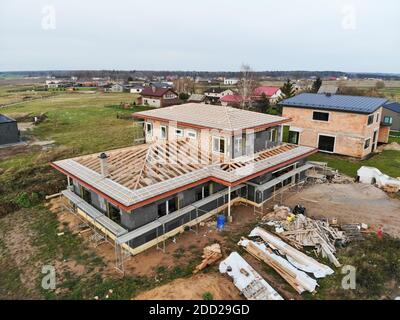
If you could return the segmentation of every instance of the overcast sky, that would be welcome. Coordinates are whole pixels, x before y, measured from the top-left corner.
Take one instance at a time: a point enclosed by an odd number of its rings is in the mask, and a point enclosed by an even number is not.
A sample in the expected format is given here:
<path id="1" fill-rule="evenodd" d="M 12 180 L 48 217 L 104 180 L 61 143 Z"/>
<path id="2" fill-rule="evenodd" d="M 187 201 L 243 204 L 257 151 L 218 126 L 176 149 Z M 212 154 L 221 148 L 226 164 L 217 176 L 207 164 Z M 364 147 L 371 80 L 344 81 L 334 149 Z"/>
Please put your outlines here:
<path id="1" fill-rule="evenodd" d="M 242 63 L 247 63 L 255 70 L 333 70 L 363 72 L 387 72 L 400 73 L 400 0 L 170 0 L 154 0 L 150 1 L 122 0 L 0 0 L 0 71 L 27 70 L 76 69 L 175 70 L 237 71 Z"/>

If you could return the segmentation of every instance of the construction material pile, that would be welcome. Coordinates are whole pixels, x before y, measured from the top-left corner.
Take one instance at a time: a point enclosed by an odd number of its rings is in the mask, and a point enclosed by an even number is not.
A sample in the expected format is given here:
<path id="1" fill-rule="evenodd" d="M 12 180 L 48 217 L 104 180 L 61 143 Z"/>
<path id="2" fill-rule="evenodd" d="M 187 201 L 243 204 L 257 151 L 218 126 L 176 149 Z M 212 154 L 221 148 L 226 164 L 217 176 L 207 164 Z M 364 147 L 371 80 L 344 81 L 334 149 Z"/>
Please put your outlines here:
<path id="1" fill-rule="evenodd" d="M 286 240 L 291 244 L 298 249 L 302 249 L 305 247 L 313 247 L 317 255 L 321 254 L 324 258 L 326 257 L 337 267 L 342 266 L 335 256 L 336 249 L 335 245 L 338 243 L 345 244 L 348 240 L 344 232 L 339 230 L 329 225 L 328 221 L 319 220 L 315 220 L 300 214 L 294 215 L 288 207 L 284 207 L 274 206 L 274 212 L 266 215 L 263 219 L 264 221 L 269 220 L 266 224 L 275 227 L 275 232 L 279 234 L 282 238 Z M 286 214 L 286 220 L 281 219 Z"/>
<path id="2" fill-rule="evenodd" d="M 225 260 L 220 263 L 219 270 L 222 273 L 227 273 L 233 280 L 234 284 L 248 300 L 284 300 L 269 284 L 266 280 L 262 278 L 260 274 L 255 271 L 237 252 L 232 252 Z"/>
<path id="3" fill-rule="evenodd" d="M 239 243 L 248 252 L 256 258 L 264 262 L 275 270 L 278 274 L 300 294 L 306 291 L 311 292 L 315 292 L 318 282 L 308 274 L 313 274 L 315 278 L 322 278 L 335 273 L 330 267 L 320 263 L 314 259 L 292 247 L 283 241 L 278 237 L 259 227 L 255 227 L 248 236 L 252 238 L 256 237 L 262 239 L 259 241 L 249 240 L 243 237 Z"/>
<path id="4" fill-rule="evenodd" d="M 202 257 L 203 259 L 201 263 L 195 268 L 193 272 L 196 273 L 202 270 L 208 266 L 211 265 L 217 261 L 222 258 L 222 254 L 220 245 L 216 242 L 215 244 L 208 246 L 203 249 L 203 253 Z"/>

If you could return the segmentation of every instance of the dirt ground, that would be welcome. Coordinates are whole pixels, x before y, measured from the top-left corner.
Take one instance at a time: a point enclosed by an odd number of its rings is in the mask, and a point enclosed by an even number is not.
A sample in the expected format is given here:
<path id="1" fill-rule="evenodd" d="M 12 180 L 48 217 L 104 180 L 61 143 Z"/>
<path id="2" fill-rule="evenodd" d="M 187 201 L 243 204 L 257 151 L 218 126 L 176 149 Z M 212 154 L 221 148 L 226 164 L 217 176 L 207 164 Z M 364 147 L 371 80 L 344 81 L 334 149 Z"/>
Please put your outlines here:
<path id="1" fill-rule="evenodd" d="M 189 278 L 175 280 L 167 284 L 142 293 L 135 297 L 135 300 L 201 300 L 203 299 L 202 295 L 207 292 L 211 292 L 213 299 L 220 300 L 239 300 L 243 299 L 238 290 L 229 278 L 217 273 L 209 273 L 205 274 L 198 274 Z"/>
<path id="2" fill-rule="evenodd" d="M 383 227 L 384 232 L 396 237 L 400 237 L 400 200 L 391 198 L 382 190 L 371 185 L 353 183 L 355 184 L 320 184 L 305 188 L 299 193 L 292 194 L 284 200 L 284 204 L 292 208 L 297 204 L 301 204 L 306 207 L 308 216 L 318 217 L 337 218 L 340 223 L 365 223 L 369 225 L 372 230 L 376 230 L 379 226 Z"/>

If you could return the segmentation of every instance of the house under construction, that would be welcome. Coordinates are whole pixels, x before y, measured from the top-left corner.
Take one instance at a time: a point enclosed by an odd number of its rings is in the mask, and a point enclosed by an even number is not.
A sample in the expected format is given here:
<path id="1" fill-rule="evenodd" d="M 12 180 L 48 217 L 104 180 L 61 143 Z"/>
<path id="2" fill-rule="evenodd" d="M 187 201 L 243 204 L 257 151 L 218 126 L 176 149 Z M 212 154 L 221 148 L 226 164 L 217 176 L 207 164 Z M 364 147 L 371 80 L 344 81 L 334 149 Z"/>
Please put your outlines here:
<path id="1" fill-rule="evenodd" d="M 68 177 L 68 188 L 61 192 L 72 206 L 73 210 L 115 244 L 117 261 L 117 267 L 121 268 L 126 254 L 135 255 L 154 245 L 162 245 L 166 239 L 209 218 L 219 212 L 224 212 L 230 221 L 232 203 L 239 201 L 258 206 L 273 195 L 277 189 L 303 181 L 310 166 L 306 160 L 308 156 L 316 152 L 315 148 L 282 143 L 282 125 L 290 119 L 227 107 L 193 103 L 154 110 L 135 113 L 134 117 L 143 122 L 146 142 L 140 145 L 54 162 L 52 166 Z"/>

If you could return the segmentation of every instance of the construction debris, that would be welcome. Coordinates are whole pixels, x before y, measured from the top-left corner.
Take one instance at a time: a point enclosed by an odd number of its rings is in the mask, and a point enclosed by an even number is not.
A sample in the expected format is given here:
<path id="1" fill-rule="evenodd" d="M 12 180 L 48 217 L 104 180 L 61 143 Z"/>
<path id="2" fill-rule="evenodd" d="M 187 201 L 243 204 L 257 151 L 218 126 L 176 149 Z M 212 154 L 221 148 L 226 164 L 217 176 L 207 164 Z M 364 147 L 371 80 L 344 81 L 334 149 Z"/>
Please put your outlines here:
<path id="1" fill-rule="evenodd" d="M 203 249 L 203 256 L 202 254 L 203 261 L 195 268 L 193 272 L 196 273 L 202 270 L 208 266 L 211 265 L 217 261 L 222 258 L 222 254 L 220 245 L 216 242 L 215 244 L 208 246 Z"/>
<path id="2" fill-rule="evenodd" d="M 282 255 L 285 255 L 289 262 L 297 268 L 308 273 L 313 273 L 316 278 L 321 278 L 334 273 L 334 271 L 329 267 L 325 265 L 320 263 L 314 259 L 294 248 L 289 245 L 276 236 L 259 227 L 255 227 L 251 232 L 249 236 L 252 237 L 259 237 L 271 248 L 275 250 L 279 250 Z"/>
<path id="3" fill-rule="evenodd" d="M 361 232 L 361 229 L 365 229 L 364 230 L 368 228 L 369 227 L 364 224 L 360 225 L 361 224 L 343 224 L 345 225 L 341 225 L 341 229 L 345 232 L 346 236 L 349 240 L 350 241 L 360 241 L 364 240 L 364 238 Z"/>
<path id="4" fill-rule="evenodd" d="M 236 252 L 232 252 L 225 260 L 220 263 L 219 267 L 220 273 L 227 273 L 233 280 L 234 284 L 248 300 L 284 300 L 250 265 Z"/>
<path id="5" fill-rule="evenodd" d="M 335 256 L 336 248 L 336 243 L 345 244 L 348 240 L 344 232 L 330 226 L 329 221 L 315 220 L 307 217 L 303 214 L 301 212 L 305 213 L 307 209 L 302 206 L 296 206 L 293 214 L 290 212 L 290 208 L 282 206 L 281 207 L 277 206 L 274 207 L 274 212 L 266 215 L 262 220 L 264 221 L 268 220 L 267 225 L 275 227 L 275 232 L 277 233 L 297 249 L 304 249 L 304 247 L 314 247 L 317 254 L 322 254 L 323 258 L 327 257 L 336 267 L 340 267 L 341 265 Z M 338 224 L 336 220 L 334 224 Z"/>
<path id="6" fill-rule="evenodd" d="M 304 291 L 313 292 L 315 291 L 317 285 L 317 281 L 309 276 L 304 272 L 297 269 L 292 264 L 282 257 L 275 253 L 269 248 L 265 244 L 259 243 L 243 238 L 238 244 L 242 246 L 252 255 L 257 259 L 264 262 L 271 267 L 280 275 L 300 294 L 304 292 Z"/>

